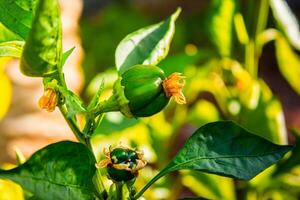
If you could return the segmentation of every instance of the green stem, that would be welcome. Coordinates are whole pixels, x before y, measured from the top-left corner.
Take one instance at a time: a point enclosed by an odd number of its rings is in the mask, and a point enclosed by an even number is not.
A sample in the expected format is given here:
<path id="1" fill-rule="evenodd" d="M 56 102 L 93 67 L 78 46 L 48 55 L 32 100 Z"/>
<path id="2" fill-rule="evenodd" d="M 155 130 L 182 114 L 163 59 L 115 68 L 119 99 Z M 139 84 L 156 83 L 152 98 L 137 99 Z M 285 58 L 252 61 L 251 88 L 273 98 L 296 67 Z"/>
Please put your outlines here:
<path id="1" fill-rule="evenodd" d="M 115 183 L 116 187 L 116 194 L 117 200 L 123 200 L 123 183 L 121 182 L 117 182 Z"/>
<path id="2" fill-rule="evenodd" d="M 87 147 L 93 154 L 95 157 L 90 140 L 90 138 L 85 136 L 80 130 L 77 125 L 75 116 L 74 118 L 68 116 L 68 112 L 65 106 L 61 105 L 58 105 L 59 108 L 64 118 L 68 124 L 74 134 L 79 142 L 87 146 Z M 96 170 L 95 176 L 93 178 L 93 183 L 94 183 L 97 194 L 97 196 L 100 200 L 104 200 L 107 199 L 107 194 L 106 190 L 102 181 L 101 174 L 99 170 Z M 59 79 L 58 79 L 60 83 L 63 87 L 67 87 L 65 80 L 64 75 L 61 71 L 59 74 Z M 91 126 L 91 124 L 85 126 L 89 127 Z M 87 123 L 91 123 L 88 120 Z"/>
<path id="3" fill-rule="evenodd" d="M 62 105 L 60 105 L 58 106 L 64 118 L 68 124 L 72 131 L 76 137 L 78 141 L 84 144 L 86 144 L 86 142 L 83 136 L 83 135 L 72 118 L 68 117 L 67 113 L 67 109 Z"/>
<path id="4" fill-rule="evenodd" d="M 269 0 L 260 0 L 259 11 L 258 16 L 258 20 L 257 22 L 255 35 L 256 37 L 265 29 L 267 22 L 269 11 Z"/>
<path id="5" fill-rule="evenodd" d="M 247 70 L 253 78 L 255 78 L 257 77 L 258 65 L 257 67 L 258 61 L 258 59 L 256 59 L 255 46 L 255 42 L 251 39 L 247 45 L 246 44 L 245 57 L 245 66 Z"/>
<path id="6" fill-rule="evenodd" d="M 258 74 L 258 69 L 259 59 L 261 55 L 262 50 L 262 46 L 258 44 L 257 43 L 257 39 L 261 32 L 266 28 L 269 11 L 269 4 L 268 0 L 260 0 L 259 9 L 257 18 L 258 20 L 256 24 L 254 37 L 251 38 L 246 46 L 245 55 L 245 66 L 248 71 L 252 76 L 253 78 L 257 78 Z"/>
<path id="7" fill-rule="evenodd" d="M 80 142 L 86 145 L 89 150 L 93 153 L 92 144 L 91 146 L 90 140 L 89 138 L 85 138 L 81 131 L 79 129 L 76 124 L 72 118 L 68 117 L 67 113 L 67 109 L 62 105 L 59 105 L 59 108 L 63 116 L 71 129 L 78 140 Z M 102 200 L 106 199 L 106 195 L 107 195 L 104 185 L 101 178 L 101 173 L 97 169 L 94 179 L 93 177 L 93 182 L 95 186 L 96 190 L 98 194 L 97 196 Z"/>
<path id="8" fill-rule="evenodd" d="M 95 175 L 93 179 L 93 182 L 95 186 L 95 188 L 97 192 L 98 196 L 100 200 L 104 200 L 107 199 L 107 193 L 104 186 L 103 181 L 102 183 L 101 173 L 97 168 L 96 171 Z"/>
<path id="9" fill-rule="evenodd" d="M 114 111 L 119 111 L 119 105 L 115 95 L 112 95 L 108 100 L 101 102 L 97 108 L 93 111 L 92 111 L 95 115 L 96 116 L 97 116 L 104 113 Z"/>
<path id="10" fill-rule="evenodd" d="M 167 167 L 161 171 L 153 178 L 143 187 L 141 191 L 140 191 L 134 196 L 134 200 L 136 200 L 141 197 L 148 188 L 163 176 L 167 174 L 168 173 L 167 168 L 169 167 Z"/>

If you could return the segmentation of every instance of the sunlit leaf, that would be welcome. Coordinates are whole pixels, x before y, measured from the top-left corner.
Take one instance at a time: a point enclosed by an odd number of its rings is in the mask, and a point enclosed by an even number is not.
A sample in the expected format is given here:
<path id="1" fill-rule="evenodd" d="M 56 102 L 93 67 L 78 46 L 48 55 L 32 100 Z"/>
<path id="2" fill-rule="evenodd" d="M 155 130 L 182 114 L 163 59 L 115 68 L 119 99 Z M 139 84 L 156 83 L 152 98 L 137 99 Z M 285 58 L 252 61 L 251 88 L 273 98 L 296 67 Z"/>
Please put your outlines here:
<path id="1" fill-rule="evenodd" d="M 230 56 L 231 53 L 232 43 L 233 19 L 234 17 L 236 6 L 236 0 L 213 0 L 210 12 L 210 17 L 208 23 L 211 40 L 215 45 L 217 47 L 218 51 L 221 56 Z"/>
<path id="2" fill-rule="evenodd" d="M 6 27 L 0 22 L 0 42 L 3 43 L 1 42 L 14 41 L 24 41 L 24 39 L 14 33 Z"/>
<path id="3" fill-rule="evenodd" d="M 37 76 L 37 77 L 53 75 L 55 73 L 60 70 L 62 55 L 62 29 L 61 25 L 60 16 L 59 5 L 57 0 L 42 0 L 44 1 L 39 1 L 33 22 L 32 27 L 29 34 L 25 44 L 21 61 L 21 69 L 24 74 L 30 76 Z"/>
<path id="4" fill-rule="evenodd" d="M 73 47 L 71 48 L 65 52 L 63 53 L 62 58 L 62 67 L 64 65 L 66 61 L 72 53 L 74 51 L 75 47 Z"/>
<path id="5" fill-rule="evenodd" d="M 38 199 L 49 200 L 57 199 L 58 200 L 72 199 L 77 200 L 93 200 L 94 189 L 92 181 L 95 171 L 95 162 L 94 157 L 90 151 L 82 144 L 68 141 L 63 141 L 48 146 L 34 153 L 29 160 L 22 165 L 11 170 L 0 170 L 0 178 L 9 179 L 21 185 L 25 189 L 34 194 Z"/>
<path id="6" fill-rule="evenodd" d="M 188 188 L 192 191 L 198 196 L 202 196 L 210 199 L 235 200 L 235 196 L 234 183 L 232 179 L 225 177 L 221 177 L 216 175 L 198 172 L 194 171 L 193 172 L 189 171 L 191 172 L 183 173 L 182 181 L 184 186 Z"/>
<path id="7" fill-rule="evenodd" d="M 21 56 L 24 44 L 24 42 L 22 41 L 10 41 L 8 42 L 4 42 L 0 43 L 0 57 L 13 57 L 20 58 Z"/>
<path id="8" fill-rule="evenodd" d="M 246 106 L 242 107 L 239 117 L 239 123 L 246 128 L 252 132 L 273 142 L 277 144 L 287 144 L 287 134 L 284 115 L 281 104 L 278 99 L 274 97 L 272 93 L 266 84 L 262 81 L 259 82 L 260 92 L 259 97 L 256 108 L 247 108 Z"/>
<path id="9" fill-rule="evenodd" d="M 30 30 L 34 13 L 36 5 L 38 1 L 39 0 L 1 0 L 0 3 L 0 21 L 9 29 L 13 32 L 17 34 L 25 40 Z"/>
<path id="10" fill-rule="evenodd" d="M 116 50 L 115 57 L 116 66 L 120 74 L 121 74 L 125 71 L 130 67 L 137 64 L 141 64 L 154 65 L 158 64 L 161 60 L 165 58 L 168 53 L 170 44 L 174 34 L 175 30 L 175 21 L 180 13 L 181 9 L 177 9 L 177 11 L 173 14 L 166 20 L 154 25 L 143 28 L 132 33 L 128 35 L 121 41 Z"/>
<path id="11" fill-rule="evenodd" d="M 149 187 L 160 178 L 171 172 L 184 169 L 195 170 L 242 179 L 249 180 L 276 162 L 292 149 L 292 146 L 283 145 L 283 146 L 274 144 L 265 139 L 251 133 L 231 121 L 221 121 L 207 124 L 198 129 L 187 141 L 183 147 L 166 167 L 148 183 L 136 197 L 138 197 Z"/>
<path id="12" fill-rule="evenodd" d="M 241 44 L 247 44 L 249 42 L 249 38 L 248 34 L 244 20 L 244 19 L 241 13 L 238 13 L 234 15 L 234 21 L 235 29 L 237 37 L 237 38 Z"/>
<path id="13" fill-rule="evenodd" d="M 284 33 L 292 45 L 299 50 L 300 50 L 300 31 L 298 22 L 296 16 L 295 16 L 285 0 L 270 0 L 270 5 L 272 9 L 273 13 L 274 16 L 278 24 L 279 28 L 281 28 Z"/>
<path id="14" fill-rule="evenodd" d="M 192 107 L 188 113 L 188 115 L 187 122 L 188 122 L 198 127 L 210 122 L 216 121 L 220 120 L 220 116 L 219 112 L 214 104 L 206 100 L 200 100 Z"/>
<path id="15" fill-rule="evenodd" d="M 278 35 L 275 41 L 276 52 L 276 56 L 280 72 L 285 78 L 293 89 L 300 95 L 300 78 L 299 80 L 300 74 L 300 61 L 299 57 L 291 48 L 285 38 L 280 35 Z"/>

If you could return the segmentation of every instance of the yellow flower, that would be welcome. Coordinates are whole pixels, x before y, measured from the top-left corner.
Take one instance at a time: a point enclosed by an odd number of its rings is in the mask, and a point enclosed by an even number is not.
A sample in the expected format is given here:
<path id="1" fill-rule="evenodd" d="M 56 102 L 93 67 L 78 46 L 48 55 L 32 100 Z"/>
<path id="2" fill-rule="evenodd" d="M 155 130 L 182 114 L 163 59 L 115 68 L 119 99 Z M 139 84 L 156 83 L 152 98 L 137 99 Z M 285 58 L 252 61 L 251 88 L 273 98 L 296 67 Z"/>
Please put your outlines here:
<path id="1" fill-rule="evenodd" d="M 179 73 L 173 73 L 165 79 L 163 81 L 163 86 L 165 93 L 167 97 L 174 97 L 175 101 L 179 104 L 185 104 L 186 102 L 185 96 L 183 95 L 182 90 L 185 84 L 184 80 L 183 79 L 184 77 Z"/>
<path id="2" fill-rule="evenodd" d="M 47 89 L 46 89 L 43 95 L 39 100 L 38 104 L 41 109 L 45 109 L 49 112 L 53 112 L 54 111 L 57 104 L 57 100 L 58 100 L 56 91 L 50 88 L 49 88 Z"/>

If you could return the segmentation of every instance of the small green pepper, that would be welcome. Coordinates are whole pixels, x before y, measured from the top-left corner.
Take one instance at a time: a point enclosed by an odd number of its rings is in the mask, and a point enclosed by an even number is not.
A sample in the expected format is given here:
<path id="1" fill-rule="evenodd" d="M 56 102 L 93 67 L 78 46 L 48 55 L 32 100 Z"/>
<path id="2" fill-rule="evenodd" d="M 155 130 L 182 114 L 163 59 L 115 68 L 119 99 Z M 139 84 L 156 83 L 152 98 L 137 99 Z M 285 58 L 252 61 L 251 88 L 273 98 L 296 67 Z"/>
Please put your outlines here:
<path id="1" fill-rule="evenodd" d="M 124 86 L 124 93 L 129 102 L 128 106 L 131 112 L 134 117 L 143 117 L 150 116 L 160 111 L 168 104 L 170 97 L 167 97 L 164 91 L 162 84 L 164 79 L 166 78 L 163 71 L 159 68 L 155 66 L 137 65 L 126 71 L 122 76 L 121 85 Z"/>
<path id="2" fill-rule="evenodd" d="M 138 174 L 138 170 L 142 169 L 146 164 L 146 162 L 143 158 L 143 153 L 139 151 L 135 151 L 127 148 L 121 147 L 119 147 L 112 150 L 104 149 L 104 153 L 106 158 L 96 165 L 98 168 L 102 168 L 106 167 L 109 178 L 113 180 L 114 181 L 119 182 L 123 181 L 126 182 L 134 179 Z"/>
<path id="3" fill-rule="evenodd" d="M 182 80 L 182 76 L 178 73 L 174 73 L 167 77 L 165 75 L 163 70 L 157 66 L 145 65 L 136 65 L 124 72 L 115 83 L 114 86 L 113 95 L 105 102 L 100 107 L 100 112 L 121 111 L 126 117 L 146 117 L 151 116 L 161 111 L 168 103 L 171 97 L 174 97 L 175 101 L 180 104 L 184 104 L 186 102 L 182 90 L 184 83 Z"/>

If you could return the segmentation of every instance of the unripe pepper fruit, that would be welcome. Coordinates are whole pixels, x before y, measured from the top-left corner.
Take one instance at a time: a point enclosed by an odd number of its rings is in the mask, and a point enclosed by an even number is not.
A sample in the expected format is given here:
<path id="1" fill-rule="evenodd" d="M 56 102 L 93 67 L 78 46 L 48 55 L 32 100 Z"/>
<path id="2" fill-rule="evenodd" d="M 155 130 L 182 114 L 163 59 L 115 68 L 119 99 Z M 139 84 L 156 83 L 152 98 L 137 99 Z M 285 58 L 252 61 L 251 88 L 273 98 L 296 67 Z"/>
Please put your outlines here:
<path id="1" fill-rule="evenodd" d="M 118 169 L 114 168 L 114 164 L 129 164 L 129 168 L 132 167 L 137 164 L 136 161 L 136 159 L 129 159 L 128 151 L 127 149 L 117 148 L 110 153 L 112 164 L 109 164 L 107 167 L 107 171 L 109 176 L 112 180 L 120 182 L 121 181 L 125 181 L 125 182 L 133 179 L 134 178 L 135 178 L 136 173 L 132 173 L 131 171 L 124 169 Z"/>
<path id="2" fill-rule="evenodd" d="M 162 84 L 163 80 L 166 78 L 163 71 L 158 67 L 154 66 L 142 65 L 137 65 L 126 71 L 122 76 L 121 85 L 124 86 L 124 93 L 126 97 L 129 101 L 128 105 L 133 116 L 138 117 L 143 117 L 150 116 L 160 111 L 169 103 L 170 97 L 167 97 L 164 91 Z"/>
<path id="3" fill-rule="evenodd" d="M 115 111 L 119 111 L 128 117 L 147 117 L 155 114 L 161 111 L 168 103 L 171 97 L 174 97 L 175 101 L 180 104 L 185 104 L 185 99 L 182 90 L 184 84 L 183 77 L 178 73 L 174 73 L 166 78 L 163 70 L 158 67 L 149 65 L 135 65 L 130 68 L 121 75 L 114 85 L 113 94 L 109 99 L 101 104 L 94 112 L 98 114 L 105 112 Z"/>
<path id="4" fill-rule="evenodd" d="M 104 149 L 104 153 L 106 158 L 97 164 L 96 165 L 97 168 L 107 168 L 107 172 L 110 179 L 117 182 L 121 182 L 122 181 L 127 182 L 133 180 L 138 175 L 138 171 L 143 168 L 146 164 L 147 163 L 143 158 L 143 153 L 140 151 L 136 150 L 136 151 L 126 148 L 122 147 L 117 147 L 119 148 L 115 148 L 112 150 Z"/>

